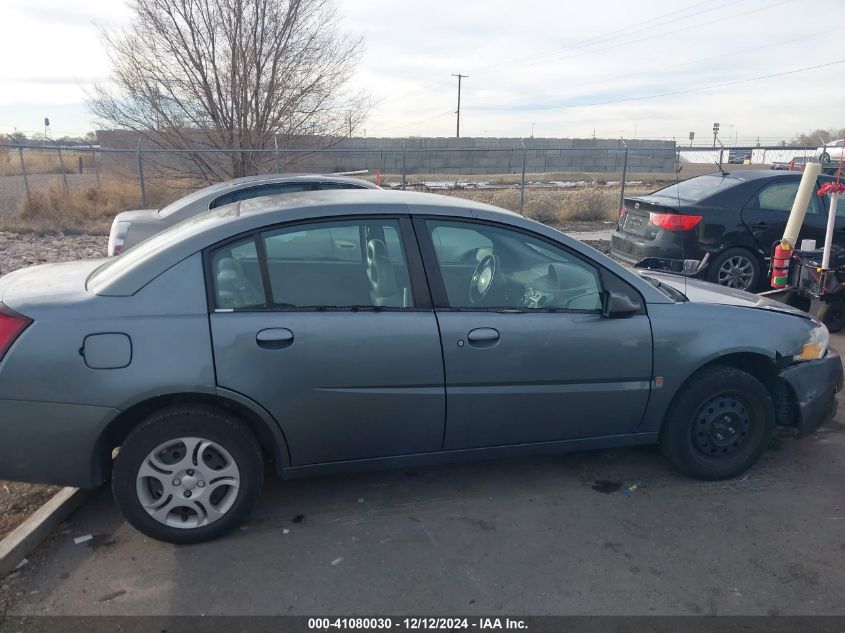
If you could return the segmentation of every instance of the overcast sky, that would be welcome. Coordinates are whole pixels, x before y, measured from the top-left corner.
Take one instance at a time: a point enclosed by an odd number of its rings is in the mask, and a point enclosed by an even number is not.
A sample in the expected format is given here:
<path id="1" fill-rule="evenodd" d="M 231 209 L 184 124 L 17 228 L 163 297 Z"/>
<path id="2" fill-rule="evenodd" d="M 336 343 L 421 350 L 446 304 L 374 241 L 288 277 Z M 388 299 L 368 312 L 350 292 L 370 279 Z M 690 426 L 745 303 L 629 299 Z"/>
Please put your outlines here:
<path id="1" fill-rule="evenodd" d="M 451 73 L 463 73 L 461 136 L 531 136 L 569 137 L 686 138 L 691 130 L 699 141 L 709 139 L 713 122 L 720 122 L 724 141 L 731 133 L 742 141 L 773 141 L 818 127 L 845 127 L 845 0 L 604 0 L 597 2 L 562 0 L 429 0 L 420 3 L 397 0 L 338 0 L 347 30 L 365 35 L 366 53 L 354 84 L 370 92 L 378 103 L 365 125 L 367 136 L 454 136 L 457 81 Z M 85 89 L 92 81 L 107 78 L 109 70 L 95 24 L 124 25 L 132 17 L 120 0 L 0 0 L 3 27 L 0 47 L 0 131 L 40 131 L 45 115 L 51 119 L 53 136 L 81 134 L 96 127 L 85 103 Z"/>

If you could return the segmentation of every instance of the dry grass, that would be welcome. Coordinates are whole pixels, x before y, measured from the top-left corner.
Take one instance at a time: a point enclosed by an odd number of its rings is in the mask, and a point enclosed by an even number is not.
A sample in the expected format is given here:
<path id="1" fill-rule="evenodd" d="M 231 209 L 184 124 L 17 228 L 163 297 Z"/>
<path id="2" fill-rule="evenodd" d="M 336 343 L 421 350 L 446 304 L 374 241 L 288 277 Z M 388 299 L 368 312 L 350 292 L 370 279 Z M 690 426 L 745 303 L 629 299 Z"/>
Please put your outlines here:
<path id="1" fill-rule="evenodd" d="M 613 221 L 618 217 L 619 193 L 618 188 L 596 187 L 583 187 L 567 189 L 538 189 L 526 188 L 523 215 L 541 222 L 553 224 L 569 221 Z M 442 192 L 448 195 L 483 202 L 518 212 L 520 207 L 520 191 L 516 188 L 495 190 L 446 190 Z M 628 187 L 625 196 L 649 191 L 648 187 Z"/>
<path id="2" fill-rule="evenodd" d="M 54 182 L 48 188 L 32 191 L 30 199 L 23 200 L 20 216 L 4 218 L 0 225 L 0 230 L 19 232 L 76 234 L 80 233 L 107 234 L 114 216 L 119 212 L 140 207 L 138 185 L 136 181 L 117 179 L 103 180 L 100 186 L 75 187 L 66 192 L 60 182 Z M 147 201 L 149 207 L 158 207 L 184 194 L 184 190 L 176 183 L 147 185 Z"/>
<path id="3" fill-rule="evenodd" d="M 96 165 L 95 155 L 91 152 L 81 152 L 63 151 L 60 164 L 58 151 L 28 149 L 24 151 L 24 163 L 28 174 L 46 174 L 77 173 L 79 168 L 79 160 L 82 159 L 82 166 L 84 171 L 92 171 Z M 19 154 L 16 149 L 0 148 L 0 176 L 18 176 L 22 174 Z"/>

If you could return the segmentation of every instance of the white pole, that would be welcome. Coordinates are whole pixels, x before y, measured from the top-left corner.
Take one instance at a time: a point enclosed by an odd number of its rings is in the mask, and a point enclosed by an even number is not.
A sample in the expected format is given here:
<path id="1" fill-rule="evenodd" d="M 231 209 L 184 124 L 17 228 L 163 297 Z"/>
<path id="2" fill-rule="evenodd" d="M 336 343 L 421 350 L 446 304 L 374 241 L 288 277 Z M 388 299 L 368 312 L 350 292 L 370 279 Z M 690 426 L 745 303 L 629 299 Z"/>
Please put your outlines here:
<path id="1" fill-rule="evenodd" d="M 822 264 L 822 269 L 827 271 L 829 264 L 833 235 L 835 224 L 838 199 L 841 194 L 833 192 L 830 195 L 830 205 L 827 223 Z"/>
<path id="2" fill-rule="evenodd" d="M 797 244 L 798 238 L 811 197 L 815 194 L 817 178 L 820 173 L 821 167 L 820 163 L 808 163 L 805 167 L 791 211 L 783 235 L 782 240 L 788 242 L 794 248 Z"/>

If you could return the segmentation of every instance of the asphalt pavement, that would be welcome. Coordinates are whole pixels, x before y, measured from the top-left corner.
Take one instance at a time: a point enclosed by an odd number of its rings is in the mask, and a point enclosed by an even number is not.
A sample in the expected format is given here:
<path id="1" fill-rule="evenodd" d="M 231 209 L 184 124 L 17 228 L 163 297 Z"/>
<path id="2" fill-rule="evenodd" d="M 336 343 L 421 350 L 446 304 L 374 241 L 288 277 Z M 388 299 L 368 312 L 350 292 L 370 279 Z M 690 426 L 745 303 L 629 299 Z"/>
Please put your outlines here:
<path id="1" fill-rule="evenodd" d="M 478 614 L 845 615 L 845 406 L 835 420 L 807 439 L 778 438 L 756 467 L 733 481 L 705 483 L 678 475 L 652 447 L 286 481 L 268 480 L 259 507 L 241 529 L 218 541 L 196 546 L 172 546 L 144 538 L 121 519 L 107 489 L 100 491 L 30 559 L 30 563 L 3 584 L 12 615 L 45 614 L 195 615 L 200 614 Z M 90 534 L 94 539 L 76 545 L 73 538 Z M 845 350 L 845 337 L 834 337 L 837 348 Z"/>

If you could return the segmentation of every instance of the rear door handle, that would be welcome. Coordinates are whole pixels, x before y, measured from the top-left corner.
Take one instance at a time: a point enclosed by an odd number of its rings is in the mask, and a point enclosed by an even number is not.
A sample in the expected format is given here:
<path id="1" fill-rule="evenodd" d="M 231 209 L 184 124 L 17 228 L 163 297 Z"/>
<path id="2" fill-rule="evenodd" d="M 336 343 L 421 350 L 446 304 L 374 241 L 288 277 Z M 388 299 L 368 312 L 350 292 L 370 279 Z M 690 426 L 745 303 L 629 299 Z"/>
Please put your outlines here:
<path id="1" fill-rule="evenodd" d="M 764 221 L 761 221 L 756 223 L 753 226 L 753 228 L 764 229 L 768 227 L 769 225 L 770 224 Z"/>
<path id="2" fill-rule="evenodd" d="M 467 336 L 467 339 L 472 346 L 482 348 L 487 347 L 491 347 L 497 344 L 500 338 L 500 334 L 496 329 L 483 327 L 484 328 L 477 328 L 470 331 Z"/>
<path id="3" fill-rule="evenodd" d="M 294 340 L 294 335 L 292 331 L 286 328 L 267 328 L 258 332 L 256 336 L 256 341 L 259 347 L 271 350 L 281 349 L 291 346 Z"/>

